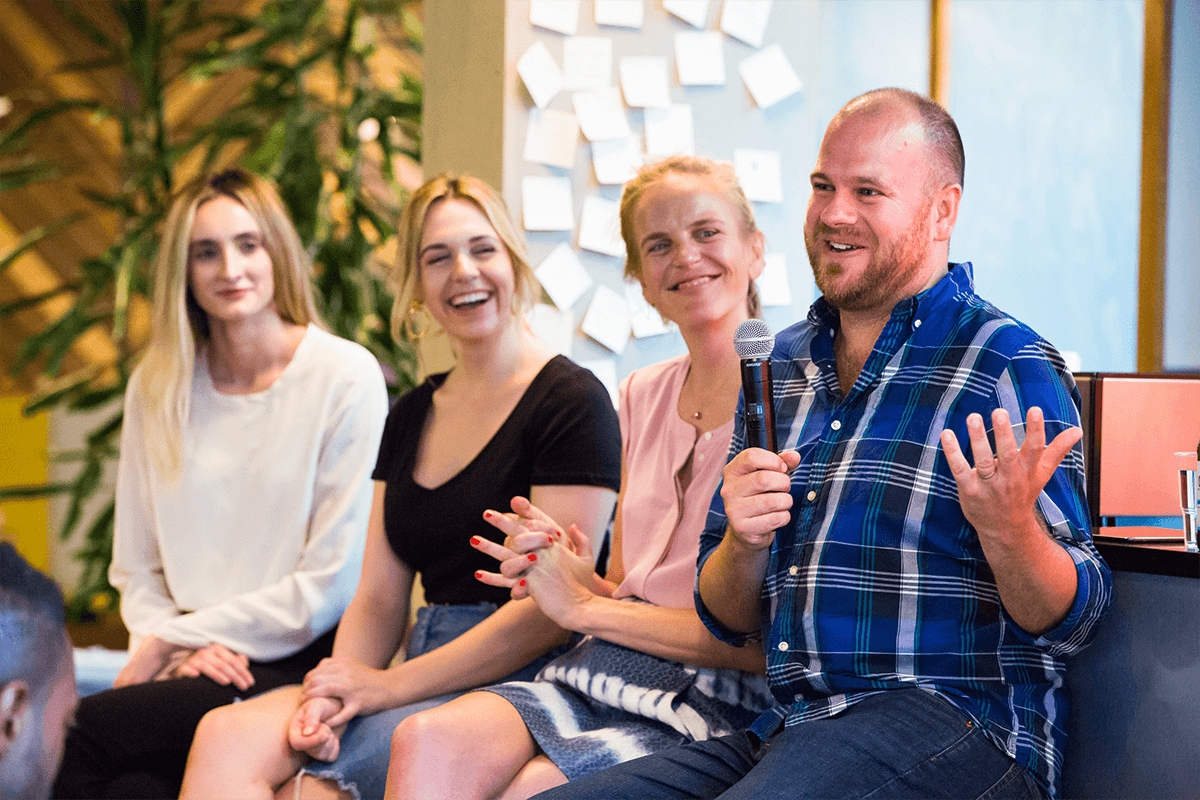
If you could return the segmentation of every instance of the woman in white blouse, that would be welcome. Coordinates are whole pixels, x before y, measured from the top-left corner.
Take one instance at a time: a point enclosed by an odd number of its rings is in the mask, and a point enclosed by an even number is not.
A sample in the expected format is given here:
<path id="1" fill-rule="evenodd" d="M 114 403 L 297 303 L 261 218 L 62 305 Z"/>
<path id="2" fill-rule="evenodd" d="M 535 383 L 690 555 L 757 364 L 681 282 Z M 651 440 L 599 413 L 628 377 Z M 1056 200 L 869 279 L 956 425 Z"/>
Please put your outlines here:
<path id="1" fill-rule="evenodd" d="M 111 690 L 82 699 L 55 789 L 55 797 L 164 797 L 177 795 L 194 728 L 207 710 L 297 681 L 331 651 L 334 628 L 353 595 L 359 577 L 371 498 L 370 475 L 388 406 L 381 368 L 367 350 L 319 328 L 310 282 L 310 261 L 275 189 L 261 178 L 235 168 L 185 188 L 168 217 L 155 268 L 154 323 L 150 346 L 128 385 L 121 445 L 111 582 L 121 593 L 121 615 L 131 634 L 130 657 Z"/>

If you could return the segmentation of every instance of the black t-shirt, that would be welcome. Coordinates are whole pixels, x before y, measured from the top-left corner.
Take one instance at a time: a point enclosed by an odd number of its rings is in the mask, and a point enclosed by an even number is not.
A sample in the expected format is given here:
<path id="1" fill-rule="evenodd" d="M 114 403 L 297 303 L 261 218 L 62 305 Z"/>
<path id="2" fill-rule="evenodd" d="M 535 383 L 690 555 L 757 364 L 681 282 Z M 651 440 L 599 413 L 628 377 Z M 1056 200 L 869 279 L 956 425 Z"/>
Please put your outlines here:
<path id="1" fill-rule="evenodd" d="M 480 453 L 457 474 L 433 490 L 418 485 L 411 477 L 418 447 L 434 390 L 445 380 L 445 373 L 432 376 L 399 399 L 388 416 L 373 479 L 386 482 L 384 518 L 388 540 L 397 557 L 420 574 L 427 602 L 442 604 L 471 604 L 486 601 L 502 604 L 509 596 L 508 590 L 482 584 L 473 577 L 476 570 L 496 571 L 499 562 L 469 547 L 472 535 L 502 541 L 501 533 L 482 519 L 483 510 L 507 511 L 513 495 L 528 496 L 532 485 L 590 485 L 619 489 L 621 444 L 618 420 L 607 391 L 592 373 L 560 355 L 550 360 L 535 377 L 505 421 Z"/>

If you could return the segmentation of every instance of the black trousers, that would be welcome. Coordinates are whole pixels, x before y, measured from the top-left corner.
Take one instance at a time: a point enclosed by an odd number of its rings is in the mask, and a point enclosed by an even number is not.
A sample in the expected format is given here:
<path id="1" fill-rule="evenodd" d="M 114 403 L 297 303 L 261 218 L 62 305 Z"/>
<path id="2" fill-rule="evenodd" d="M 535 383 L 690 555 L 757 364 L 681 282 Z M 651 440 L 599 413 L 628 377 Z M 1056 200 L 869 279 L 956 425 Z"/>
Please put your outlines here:
<path id="1" fill-rule="evenodd" d="M 62 764 L 53 791 L 54 798 L 85 798 L 93 800 L 112 798 L 159 800 L 178 797 L 188 753 L 198 723 L 209 710 L 283 686 L 300 683 L 306 673 L 331 652 L 336 629 L 328 632 L 299 653 L 273 662 L 250 662 L 255 684 L 243 693 L 233 685 L 222 686 L 206 677 L 172 679 L 107 690 L 81 699 L 76 714 L 76 724 L 67 735 Z"/>

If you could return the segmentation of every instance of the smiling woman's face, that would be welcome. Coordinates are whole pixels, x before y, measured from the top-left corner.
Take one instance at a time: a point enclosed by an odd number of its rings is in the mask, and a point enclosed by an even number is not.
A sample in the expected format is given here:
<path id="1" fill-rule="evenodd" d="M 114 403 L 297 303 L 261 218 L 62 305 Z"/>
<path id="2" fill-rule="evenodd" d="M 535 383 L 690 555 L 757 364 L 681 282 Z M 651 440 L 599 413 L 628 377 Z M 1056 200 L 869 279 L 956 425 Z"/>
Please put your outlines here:
<path id="1" fill-rule="evenodd" d="M 749 282 L 760 275 L 763 267 L 763 240 L 761 232 L 745 232 L 737 209 L 710 177 L 671 172 L 644 189 L 633 218 L 633 228 L 641 263 L 641 277 L 644 297 L 665 317 L 684 329 L 734 319 L 734 324 L 746 318 Z"/>
<path id="2" fill-rule="evenodd" d="M 475 204 L 466 200 L 453 198 L 436 201 L 427 212 L 418 255 L 421 296 L 430 313 L 452 338 L 466 340 L 489 337 L 514 324 L 513 308 L 515 287 L 514 268 L 507 249 L 487 218 Z"/>

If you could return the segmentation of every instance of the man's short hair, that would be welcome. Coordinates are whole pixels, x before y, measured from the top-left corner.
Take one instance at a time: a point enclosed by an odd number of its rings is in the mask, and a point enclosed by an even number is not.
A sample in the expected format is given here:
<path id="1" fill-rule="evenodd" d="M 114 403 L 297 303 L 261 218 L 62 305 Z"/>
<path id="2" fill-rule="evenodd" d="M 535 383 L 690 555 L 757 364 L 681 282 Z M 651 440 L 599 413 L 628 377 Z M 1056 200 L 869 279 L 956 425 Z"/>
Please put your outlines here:
<path id="1" fill-rule="evenodd" d="M 965 167 L 965 154 L 961 137 L 956 124 L 948 112 L 937 102 L 926 96 L 910 90 L 892 87 L 869 91 L 849 101 L 839 114 L 877 103 L 887 98 L 897 98 L 907 102 L 915 109 L 920 119 L 927 145 L 937 162 L 938 168 L 930 170 L 944 185 L 954 183 L 964 187 Z"/>
<path id="2" fill-rule="evenodd" d="M 28 564 L 10 543 L 0 541 L 0 687 L 14 680 L 24 680 L 35 695 L 52 688 L 62 658 L 70 656 L 65 637 L 65 617 L 62 591 L 53 581 Z"/>

